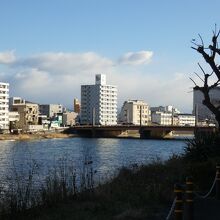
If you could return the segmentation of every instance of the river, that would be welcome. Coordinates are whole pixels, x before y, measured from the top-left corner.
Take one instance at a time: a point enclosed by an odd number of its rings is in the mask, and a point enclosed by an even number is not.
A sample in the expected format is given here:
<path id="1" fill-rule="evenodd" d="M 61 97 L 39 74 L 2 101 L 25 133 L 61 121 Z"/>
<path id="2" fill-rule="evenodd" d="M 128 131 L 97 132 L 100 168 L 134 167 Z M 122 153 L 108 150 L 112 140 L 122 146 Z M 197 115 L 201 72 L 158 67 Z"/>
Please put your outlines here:
<path id="1" fill-rule="evenodd" d="M 85 138 L 77 138 L 51 139 L 46 139 L 26 141 L 0 141 L 0 175 L 3 176 L 8 174 L 13 169 L 21 170 L 26 169 L 30 166 L 31 161 L 35 161 L 41 169 L 41 172 L 45 172 L 60 161 L 65 159 L 67 161 L 77 168 L 81 167 L 85 160 L 92 161 L 93 166 L 99 176 L 101 176 L 114 173 L 117 169 L 123 166 L 129 167 L 133 164 L 146 164 L 154 160 L 167 160 L 171 155 L 182 153 L 186 144 L 184 140 L 155 140 L 133 139 L 121 139 L 101 138 L 97 139 Z"/>

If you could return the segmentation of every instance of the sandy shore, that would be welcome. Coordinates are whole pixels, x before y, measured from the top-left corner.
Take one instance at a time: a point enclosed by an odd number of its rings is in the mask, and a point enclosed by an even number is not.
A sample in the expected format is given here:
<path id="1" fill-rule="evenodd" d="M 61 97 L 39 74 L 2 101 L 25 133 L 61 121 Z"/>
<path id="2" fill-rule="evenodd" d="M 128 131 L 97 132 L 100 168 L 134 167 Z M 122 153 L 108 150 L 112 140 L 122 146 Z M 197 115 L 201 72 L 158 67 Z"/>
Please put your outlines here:
<path id="1" fill-rule="evenodd" d="M 0 134 L 0 140 L 27 140 L 44 139 L 61 138 L 71 138 L 76 136 L 75 134 L 71 134 L 57 133 L 38 133 L 34 134 L 17 134 L 19 135 L 11 134 Z"/>

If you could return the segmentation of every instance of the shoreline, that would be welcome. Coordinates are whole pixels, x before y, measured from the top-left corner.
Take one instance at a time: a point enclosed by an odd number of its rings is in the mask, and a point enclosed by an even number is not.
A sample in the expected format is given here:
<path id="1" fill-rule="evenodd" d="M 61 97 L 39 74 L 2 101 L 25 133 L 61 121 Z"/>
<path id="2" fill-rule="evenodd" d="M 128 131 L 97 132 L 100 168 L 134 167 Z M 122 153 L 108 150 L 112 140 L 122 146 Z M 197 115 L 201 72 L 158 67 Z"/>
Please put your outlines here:
<path id="1" fill-rule="evenodd" d="M 9 140 L 14 141 L 31 140 L 49 139 L 64 138 L 70 138 L 77 137 L 77 135 L 75 134 L 68 134 L 56 132 L 52 133 L 41 133 L 23 134 L 1 134 L 0 137 L 0 141 Z"/>
<path id="2" fill-rule="evenodd" d="M 69 138 L 80 137 L 80 136 L 76 134 L 72 134 L 56 132 L 47 132 L 43 133 L 39 133 L 23 134 L 0 134 L 0 141 L 7 141 L 5 140 L 12 141 L 20 141 L 33 140 L 48 139 L 65 138 Z M 181 135 L 176 135 L 172 137 L 166 138 L 150 138 L 150 140 L 164 140 L 168 141 L 175 140 L 186 140 L 193 137 L 193 136 L 182 135 L 180 134 Z M 124 136 L 112 137 L 110 138 L 123 139 L 139 139 L 141 138 L 136 136 L 130 135 L 126 136 Z"/>

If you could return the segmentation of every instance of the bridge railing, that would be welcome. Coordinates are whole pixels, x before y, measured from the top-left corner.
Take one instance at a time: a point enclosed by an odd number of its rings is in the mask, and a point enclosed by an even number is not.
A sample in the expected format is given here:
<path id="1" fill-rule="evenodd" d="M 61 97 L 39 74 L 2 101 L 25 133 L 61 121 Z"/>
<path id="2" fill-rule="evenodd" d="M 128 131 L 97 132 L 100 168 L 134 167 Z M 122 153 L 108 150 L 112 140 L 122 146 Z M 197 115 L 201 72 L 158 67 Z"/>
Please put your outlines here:
<path id="1" fill-rule="evenodd" d="M 177 184 L 174 185 L 174 191 L 175 197 L 168 213 L 166 220 L 170 220 L 172 216 L 176 220 L 183 220 L 183 216 L 184 216 L 184 220 L 193 220 L 194 218 L 194 197 L 201 198 L 199 199 L 204 199 L 208 198 L 215 188 L 215 195 L 216 199 L 220 200 L 220 164 L 216 164 L 216 174 L 212 184 L 209 190 L 206 194 L 202 195 L 201 195 L 194 191 L 194 187 L 192 177 L 188 177 L 187 176 L 185 185 Z"/>

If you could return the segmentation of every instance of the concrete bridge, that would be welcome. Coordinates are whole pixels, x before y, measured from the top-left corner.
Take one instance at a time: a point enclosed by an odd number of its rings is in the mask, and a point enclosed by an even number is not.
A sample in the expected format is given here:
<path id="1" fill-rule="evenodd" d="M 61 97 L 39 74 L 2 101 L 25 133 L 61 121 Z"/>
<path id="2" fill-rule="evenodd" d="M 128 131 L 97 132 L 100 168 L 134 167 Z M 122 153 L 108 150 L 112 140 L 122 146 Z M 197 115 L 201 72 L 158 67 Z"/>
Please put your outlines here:
<path id="1" fill-rule="evenodd" d="M 117 137 L 121 137 L 125 136 L 129 133 L 127 132 L 135 131 L 139 134 L 140 138 L 148 139 L 149 138 L 165 138 L 172 137 L 172 133 L 175 132 L 189 132 L 193 133 L 197 132 L 206 133 L 210 133 L 215 132 L 216 128 L 215 127 L 201 126 L 197 127 L 187 126 L 155 126 L 147 126 L 127 125 L 123 125 L 105 126 L 101 126 L 95 125 L 97 126 L 87 125 L 82 125 L 80 126 L 74 126 L 69 129 L 69 132 L 78 134 L 78 135 L 86 137 Z"/>

